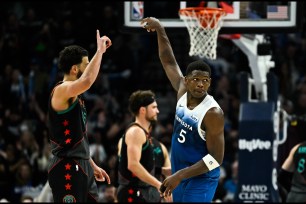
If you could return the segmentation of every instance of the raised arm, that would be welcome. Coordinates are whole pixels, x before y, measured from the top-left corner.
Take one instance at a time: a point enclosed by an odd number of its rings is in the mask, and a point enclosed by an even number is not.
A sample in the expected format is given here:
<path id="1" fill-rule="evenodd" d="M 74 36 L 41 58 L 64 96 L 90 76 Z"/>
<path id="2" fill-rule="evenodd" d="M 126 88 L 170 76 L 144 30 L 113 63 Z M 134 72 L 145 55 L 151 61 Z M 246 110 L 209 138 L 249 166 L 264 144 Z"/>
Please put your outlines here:
<path id="1" fill-rule="evenodd" d="M 88 90 L 92 85 L 95 81 L 99 72 L 103 54 L 105 53 L 107 48 L 111 45 L 111 40 L 106 36 L 101 37 L 98 29 L 96 34 L 97 42 L 97 51 L 89 63 L 88 56 L 84 56 L 81 63 L 73 65 L 71 67 L 70 73 L 75 73 L 71 75 L 67 75 L 66 81 L 65 78 L 63 83 L 56 87 L 52 99 L 52 107 L 58 111 L 66 109 L 68 106 L 68 100 L 72 99 L 74 100 L 76 96 L 81 94 Z M 82 71 L 84 71 L 78 79 L 77 74 Z"/>
<path id="2" fill-rule="evenodd" d="M 79 80 L 84 84 L 80 83 L 80 86 L 84 85 L 83 86 L 83 91 L 82 93 L 90 88 L 96 79 L 99 72 L 100 67 L 102 59 L 103 54 L 105 53 L 107 48 L 111 45 L 111 42 L 109 38 L 105 36 L 101 37 L 100 36 L 99 30 L 97 30 L 97 37 L 96 35 L 97 41 L 97 49 L 95 54 L 89 63 L 84 72 L 81 76 Z"/>
<path id="3" fill-rule="evenodd" d="M 183 76 L 179 66 L 178 65 L 173 52 L 170 42 L 163 26 L 158 19 L 157 19 L 153 17 L 147 17 L 149 18 L 144 18 L 141 22 L 142 26 L 149 32 L 153 31 L 152 32 L 156 31 L 157 35 L 158 43 L 159 57 L 161 61 L 163 67 L 165 71 L 167 76 L 171 83 L 173 87 L 176 91 L 179 91 L 180 87 L 183 83 Z"/>
<path id="4" fill-rule="evenodd" d="M 86 91 L 90 88 L 95 81 L 99 72 L 103 54 L 105 53 L 107 48 L 111 45 L 111 40 L 106 36 L 100 37 L 100 34 L 98 29 L 96 34 L 97 42 L 97 49 L 95 54 L 87 66 L 80 78 L 76 80 L 69 83 L 64 83 L 61 87 L 61 93 L 69 98 L 73 97 L 85 92 Z"/>

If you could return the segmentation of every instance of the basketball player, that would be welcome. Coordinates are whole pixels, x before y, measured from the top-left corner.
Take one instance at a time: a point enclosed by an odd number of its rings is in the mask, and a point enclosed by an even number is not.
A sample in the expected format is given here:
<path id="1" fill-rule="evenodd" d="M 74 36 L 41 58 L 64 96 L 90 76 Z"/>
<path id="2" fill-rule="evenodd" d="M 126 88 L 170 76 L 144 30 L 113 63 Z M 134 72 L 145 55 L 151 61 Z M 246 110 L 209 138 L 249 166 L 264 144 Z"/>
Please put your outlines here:
<path id="1" fill-rule="evenodd" d="M 157 35 L 158 43 L 159 56 L 165 72 L 173 87 L 177 92 L 177 101 L 171 147 L 171 161 L 172 175 L 165 179 L 160 190 L 164 192 L 164 196 L 169 196 L 173 192 L 173 202 L 211 202 L 217 187 L 220 174 L 220 165 L 222 164 L 224 153 L 224 115 L 222 110 L 218 104 L 211 95 L 207 92 L 211 83 L 211 70 L 209 66 L 201 60 L 194 61 L 188 65 L 185 76 L 184 77 L 176 60 L 171 45 L 164 28 L 158 19 L 152 17 L 142 19 L 141 23 L 148 32 L 156 31 Z"/>
<path id="2" fill-rule="evenodd" d="M 155 171 L 155 176 L 158 180 L 162 181 L 171 174 L 171 167 L 170 158 L 166 146 L 155 138 L 153 137 L 151 137 L 152 141 L 154 157 Z M 118 143 L 118 156 L 120 156 L 120 152 L 122 143 L 122 139 L 121 137 Z"/>
<path id="3" fill-rule="evenodd" d="M 118 187 L 117 196 L 118 202 L 161 202 L 161 196 L 159 190 L 161 183 L 158 179 L 154 177 L 154 171 L 155 169 L 153 147 L 149 131 L 152 124 L 150 123 L 157 121 L 157 116 L 159 112 L 155 98 L 155 94 L 149 90 L 139 90 L 132 93 L 129 98 L 129 110 L 135 117 L 135 121 L 128 126 L 124 134 L 118 144 L 118 153 L 119 157 L 118 172 Z"/>
<path id="4" fill-rule="evenodd" d="M 48 180 L 52 191 L 54 202 L 75 202 L 98 201 L 98 195 L 97 186 L 94 179 L 98 181 L 106 181 L 110 184 L 110 179 L 108 175 L 102 168 L 98 167 L 90 157 L 89 148 L 88 137 L 86 133 L 86 110 L 82 94 L 91 87 L 95 81 L 99 71 L 103 55 L 111 44 L 111 40 L 106 36 L 101 37 L 98 29 L 96 33 L 97 45 L 97 51 L 89 63 L 88 53 L 85 49 L 77 45 L 73 45 L 66 47 L 60 52 L 59 59 L 59 68 L 63 71 L 64 75 L 63 80 L 56 84 L 50 96 L 48 111 L 48 115 L 50 135 L 50 139 L 53 157 L 49 163 Z"/>
<path id="5" fill-rule="evenodd" d="M 305 166 L 306 158 L 306 142 L 302 142 L 294 146 L 291 150 L 288 156 L 284 162 L 278 175 L 278 182 L 282 191 L 282 197 L 284 202 L 295 203 L 299 202 L 304 203 L 306 202 L 306 169 L 305 171 L 306 165 Z"/>

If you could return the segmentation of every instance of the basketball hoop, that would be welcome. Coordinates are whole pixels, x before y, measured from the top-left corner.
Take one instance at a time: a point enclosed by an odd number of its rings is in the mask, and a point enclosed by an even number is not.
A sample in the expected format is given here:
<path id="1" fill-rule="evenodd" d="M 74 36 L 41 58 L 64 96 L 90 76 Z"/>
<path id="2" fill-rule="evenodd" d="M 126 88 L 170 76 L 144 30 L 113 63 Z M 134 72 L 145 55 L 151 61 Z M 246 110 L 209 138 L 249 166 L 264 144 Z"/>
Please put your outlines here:
<path id="1" fill-rule="evenodd" d="M 218 34 L 223 22 L 223 17 L 227 14 L 225 10 L 221 8 L 194 7 L 184 8 L 179 10 L 179 16 L 184 22 L 188 30 L 190 38 L 190 47 L 189 56 L 195 56 L 204 57 L 210 59 L 216 59 L 216 55 L 217 41 Z"/>

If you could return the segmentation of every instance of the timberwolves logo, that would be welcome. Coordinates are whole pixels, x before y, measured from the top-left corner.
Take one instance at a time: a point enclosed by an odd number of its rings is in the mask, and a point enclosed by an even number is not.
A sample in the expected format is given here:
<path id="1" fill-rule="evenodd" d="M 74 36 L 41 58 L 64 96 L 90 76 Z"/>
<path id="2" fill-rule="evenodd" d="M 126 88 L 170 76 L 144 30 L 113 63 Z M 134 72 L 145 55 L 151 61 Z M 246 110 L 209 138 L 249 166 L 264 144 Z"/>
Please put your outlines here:
<path id="1" fill-rule="evenodd" d="M 76 200 L 74 196 L 70 195 L 66 195 L 65 197 L 64 195 L 63 202 L 64 203 L 76 203 Z"/>

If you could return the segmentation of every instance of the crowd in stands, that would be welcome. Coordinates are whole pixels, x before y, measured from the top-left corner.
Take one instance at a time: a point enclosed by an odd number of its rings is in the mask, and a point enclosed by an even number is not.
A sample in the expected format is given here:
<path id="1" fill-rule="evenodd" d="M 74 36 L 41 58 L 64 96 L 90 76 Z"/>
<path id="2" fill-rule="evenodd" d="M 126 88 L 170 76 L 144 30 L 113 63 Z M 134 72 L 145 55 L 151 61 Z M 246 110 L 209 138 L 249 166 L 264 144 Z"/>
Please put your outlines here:
<path id="1" fill-rule="evenodd" d="M 63 77 L 57 72 L 57 59 L 59 51 L 67 45 L 76 44 L 88 49 L 92 57 L 96 47 L 95 31 L 99 28 L 101 35 L 107 35 L 112 41 L 112 46 L 104 56 L 98 78 L 92 88 L 86 92 L 85 97 L 88 114 L 88 131 L 91 155 L 96 163 L 108 172 L 113 182 L 111 186 L 100 182 L 101 202 L 110 202 L 106 198 L 115 201 L 116 179 L 117 144 L 126 127 L 133 119 L 127 108 L 127 102 L 129 94 L 138 89 L 151 89 L 156 92 L 160 111 L 159 121 L 154 128 L 154 136 L 166 145 L 169 151 L 176 100 L 175 94 L 163 71 L 158 57 L 156 37 L 145 32 L 122 33 L 118 22 L 121 14 L 119 7 L 123 2 L 106 3 L 95 1 L 88 1 L 73 3 L 69 1 L 44 3 L 36 2 L 11 2 L 1 3 L 0 10 L 0 188 L 0 198 L 12 202 L 19 202 L 29 198 L 34 199 L 41 191 L 47 180 L 48 160 L 51 156 L 46 119 L 49 95 L 55 83 Z M 219 201 L 232 202 L 236 184 L 237 186 L 239 109 L 240 102 L 239 87 L 239 72 L 250 72 L 247 56 L 229 40 L 219 38 L 217 50 L 218 58 L 212 64 L 212 85 L 210 92 L 222 107 L 225 115 L 225 154 L 219 188 L 215 196 Z M 281 106 L 291 117 L 288 129 L 288 139 L 279 152 L 280 165 L 287 155 L 292 146 L 305 139 L 306 106 L 306 37 L 304 28 L 296 33 L 270 33 L 271 47 L 276 67 L 271 69 L 277 76 L 279 80 Z M 169 33 L 170 40 L 174 34 L 176 40 L 173 44 L 174 52 L 179 52 L 177 60 L 183 70 L 194 58 L 188 56 L 189 46 L 189 38 L 186 33 Z"/>

